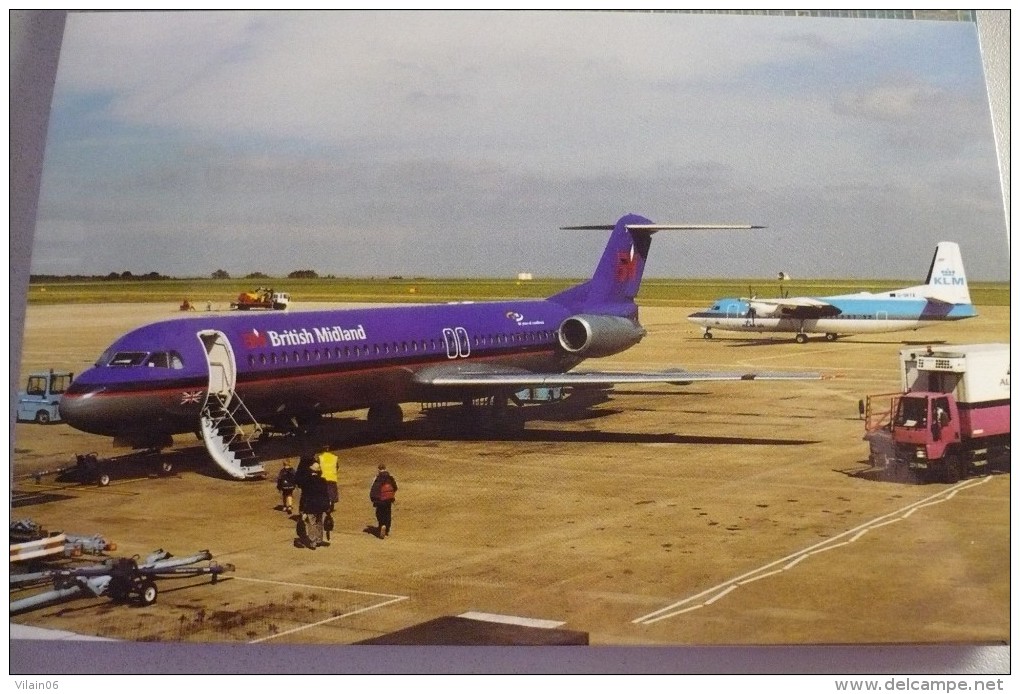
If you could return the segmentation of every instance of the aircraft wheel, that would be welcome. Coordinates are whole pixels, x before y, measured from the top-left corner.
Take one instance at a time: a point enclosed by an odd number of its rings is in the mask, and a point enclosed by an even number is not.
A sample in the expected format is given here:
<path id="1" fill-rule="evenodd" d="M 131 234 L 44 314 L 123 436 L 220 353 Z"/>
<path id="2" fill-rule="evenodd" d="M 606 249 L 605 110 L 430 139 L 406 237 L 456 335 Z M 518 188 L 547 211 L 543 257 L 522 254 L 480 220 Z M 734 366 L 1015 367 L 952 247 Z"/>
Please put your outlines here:
<path id="1" fill-rule="evenodd" d="M 706 330 L 703 335 L 704 340 L 705 339 L 711 339 L 714 337 L 713 336 L 710 331 Z"/>
<path id="2" fill-rule="evenodd" d="M 50 416 L 48 412 L 44 410 L 41 410 L 36 413 L 35 421 L 40 424 L 48 424 L 51 420 Z"/>
<path id="3" fill-rule="evenodd" d="M 387 403 L 385 404 L 374 405 L 368 409 L 368 422 L 373 432 L 384 435 L 389 436 L 395 435 L 403 421 L 403 413 L 398 403 Z"/>
<path id="4" fill-rule="evenodd" d="M 150 579 L 145 579 L 142 583 L 139 592 L 140 603 L 144 606 L 148 606 L 153 604 L 156 602 L 158 595 L 158 590 L 154 581 Z"/>
<path id="5" fill-rule="evenodd" d="M 808 336 L 803 333 L 798 333 L 795 338 L 796 342 L 799 344 L 805 344 L 808 340 Z"/>
<path id="6" fill-rule="evenodd" d="M 825 335 L 825 339 L 830 342 L 834 342 L 837 338 L 837 334 L 833 333 L 826 333 Z"/>

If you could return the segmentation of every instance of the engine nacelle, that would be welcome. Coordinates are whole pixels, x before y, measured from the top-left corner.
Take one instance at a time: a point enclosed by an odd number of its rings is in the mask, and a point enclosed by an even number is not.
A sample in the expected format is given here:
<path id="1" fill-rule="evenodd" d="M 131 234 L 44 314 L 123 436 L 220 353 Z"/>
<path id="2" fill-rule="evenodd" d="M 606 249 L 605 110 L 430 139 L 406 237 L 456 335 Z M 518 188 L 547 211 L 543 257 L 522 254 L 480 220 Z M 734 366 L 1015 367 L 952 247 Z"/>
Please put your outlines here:
<path id="1" fill-rule="evenodd" d="M 635 321 L 624 317 L 580 314 L 566 318 L 559 327 L 559 341 L 562 348 L 572 355 L 592 358 L 609 356 L 620 352 L 636 344 L 647 334 L 646 330 Z"/>
<path id="2" fill-rule="evenodd" d="M 749 308 L 753 315 L 760 317 L 769 317 L 779 313 L 781 306 L 777 304 L 771 303 L 757 302 L 753 300 L 749 302 Z"/>

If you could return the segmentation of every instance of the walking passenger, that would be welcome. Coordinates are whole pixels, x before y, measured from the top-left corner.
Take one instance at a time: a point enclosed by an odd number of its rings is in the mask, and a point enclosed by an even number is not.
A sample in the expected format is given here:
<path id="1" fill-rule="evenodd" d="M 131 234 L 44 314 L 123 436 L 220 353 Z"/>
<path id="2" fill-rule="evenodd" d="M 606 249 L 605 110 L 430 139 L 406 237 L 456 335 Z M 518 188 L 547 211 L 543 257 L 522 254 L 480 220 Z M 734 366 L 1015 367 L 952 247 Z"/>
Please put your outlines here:
<path id="1" fill-rule="evenodd" d="M 321 467 L 323 480 L 326 484 L 330 502 L 329 512 L 332 513 L 336 504 L 339 500 L 338 475 L 339 460 L 337 456 L 329 451 L 328 447 L 323 447 L 316 457 Z"/>
<path id="2" fill-rule="evenodd" d="M 397 484 L 395 478 L 388 472 L 385 463 L 378 465 L 378 472 L 370 490 L 370 499 L 374 506 L 378 527 L 378 535 L 379 539 L 385 539 L 392 530 L 392 506 L 395 501 L 395 494 L 397 490 Z"/>
<path id="3" fill-rule="evenodd" d="M 321 465 L 313 462 L 309 469 L 309 474 L 301 482 L 300 510 L 305 532 L 304 543 L 306 547 L 313 550 L 326 544 L 323 539 L 323 517 L 329 510 L 329 497 L 326 485 L 321 474 Z"/>
<path id="4" fill-rule="evenodd" d="M 282 500 L 282 508 L 288 514 L 292 513 L 294 488 L 296 488 L 296 478 L 295 471 L 290 462 L 289 459 L 285 459 L 276 481 L 276 486 L 281 494 Z"/>

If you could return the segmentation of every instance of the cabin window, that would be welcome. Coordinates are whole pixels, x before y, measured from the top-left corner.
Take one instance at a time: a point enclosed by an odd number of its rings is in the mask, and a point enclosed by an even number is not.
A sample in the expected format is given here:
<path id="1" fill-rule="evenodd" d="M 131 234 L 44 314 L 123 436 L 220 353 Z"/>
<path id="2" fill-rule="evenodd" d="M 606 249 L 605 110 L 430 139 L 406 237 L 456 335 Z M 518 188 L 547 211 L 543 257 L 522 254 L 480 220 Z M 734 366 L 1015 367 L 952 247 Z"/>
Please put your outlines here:
<path id="1" fill-rule="evenodd" d="M 266 361 L 266 357 L 264 353 L 259 354 L 259 363 L 263 365 L 265 365 L 267 360 Z"/>
<path id="2" fill-rule="evenodd" d="M 46 381 L 45 377 L 30 377 L 27 385 L 26 394 L 29 395 L 41 396 L 46 394 Z"/>
<path id="3" fill-rule="evenodd" d="M 137 366 L 143 363 L 147 355 L 145 352 L 118 352 L 109 360 L 109 366 Z"/>

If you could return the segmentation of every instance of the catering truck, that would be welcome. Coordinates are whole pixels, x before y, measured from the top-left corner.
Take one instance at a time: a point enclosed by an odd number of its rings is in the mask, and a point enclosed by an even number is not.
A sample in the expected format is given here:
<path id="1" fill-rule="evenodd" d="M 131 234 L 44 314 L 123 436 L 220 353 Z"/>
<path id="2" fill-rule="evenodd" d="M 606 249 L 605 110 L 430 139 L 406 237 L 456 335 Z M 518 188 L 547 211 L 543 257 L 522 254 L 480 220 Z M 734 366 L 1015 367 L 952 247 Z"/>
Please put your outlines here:
<path id="1" fill-rule="evenodd" d="M 888 399 L 888 422 L 881 427 L 873 427 L 865 436 L 871 443 L 873 464 L 877 455 L 882 458 L 881 464 L 899 473 L 912 473 L 922 478 L 954 483 L 972 473 L 1008 468 L 1010 456 L 1010 344 L 974 344 L 905 349 L 900 351 L 901 393 L 870 397 L 866 408 L 869 418 L 883 407 L 874 407 L 873 399 Z"/>

